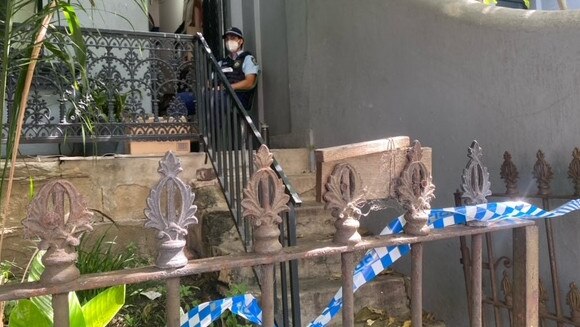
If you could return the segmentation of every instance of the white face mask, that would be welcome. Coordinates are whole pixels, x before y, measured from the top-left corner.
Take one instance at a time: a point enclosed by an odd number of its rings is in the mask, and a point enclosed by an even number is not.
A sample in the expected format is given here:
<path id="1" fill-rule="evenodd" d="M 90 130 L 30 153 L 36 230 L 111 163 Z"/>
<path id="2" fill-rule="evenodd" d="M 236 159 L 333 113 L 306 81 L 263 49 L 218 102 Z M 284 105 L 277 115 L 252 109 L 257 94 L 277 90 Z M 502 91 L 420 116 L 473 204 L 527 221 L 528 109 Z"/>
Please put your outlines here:
<path id="1" fill-rule="evenodd" d="M 226 43 L 226 47 L 228 51 L 234 53 L 238 51 L 239 45 L 237 41 L 233 40 L 228 40 Z"/>

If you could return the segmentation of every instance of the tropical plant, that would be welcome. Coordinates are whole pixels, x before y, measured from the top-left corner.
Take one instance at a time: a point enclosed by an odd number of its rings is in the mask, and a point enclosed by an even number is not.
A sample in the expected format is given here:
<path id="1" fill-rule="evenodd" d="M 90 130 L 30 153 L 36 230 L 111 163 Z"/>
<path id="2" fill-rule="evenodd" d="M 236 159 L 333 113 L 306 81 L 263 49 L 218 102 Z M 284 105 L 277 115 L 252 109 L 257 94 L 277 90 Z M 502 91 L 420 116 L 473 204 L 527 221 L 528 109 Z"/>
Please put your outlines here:
<path id="1" fill-rule="evenodd" d="M 52 0 L 42 7 L 37 0 L 2 0 L 0 6 L 0 135 L 7 140 L 4 147 L 5 151 L 4 163 L 0 171 L 0 214 L 1 218 L 0 237 L 0 262 L 2 262 L 2 252 L 6 223 L 6 219 L 11 197 L 16 157 L 18 150 L 27 101 L 37 62 L 44 60 L 57 60 L 66 67 L 66 75 L 71 77 L 71 85 L 74 90 L 88 89 L 87 58 L 85 43 L 82 35 L 80 22 L 76 14 L 76 9 L 85 10 L 82 4 L 87 2 L 82 0 Z M 83 123 L 83 136 L 91 131 L 92 125 L 90 117 L 79 117 Z M 52 25 L 53 17 L 64 23 L 64 28 L 59 28 Z M 14 89 L 13 96 L 9 103 L 6 97 L 9 86 Z M 47 41 L 46 36 L 49 31 L 56 42 Z M 16 83 L 9 82 L 11 76 L 18 76 Z M 3 303 L 0 303 L 0 317 L 3 317 Z M 142 0 L 135 0 L 143 9 Z M 88 0 L 91 6 L 95 6 L 94 0 Z M 4 324 L 0 318 L 0 327 Z M 17 16 L 20 20 L 17 24 Z"/>
<path id="2" fill-rule="evenodd" d="M 115 247 L 116 243 L 114 239 L 110 241 L 106 241 L 108 231 L 106 231 L 93 242 L 90 235 L 84 235 L 79 246 L 77 264 L 76 264 L 81 274 L 87 274 L 114 271 L 148 265 L 149 261 L 138 253 L 138 247 L 134 244 L 130 244 L 121 251 L 116 251 Z M 78 291 L 77 295 L 81 304 L 85 304 L 100 293 L 104 289 L 91 289 L 93 290 Z M 129 285 L 129 292 L 132 290 Z"/>
<path id="3" fill-rule="evenodd" d="M 71 326 L 80 327 L 105 327 L 114 317 L 124 304 L 125 300 L 125 285 L 119 285 L 107 289 L 101 292 L 81 306 L 81 305 L 75 292 L 69 292 L 69 320 Z M 53 311 L 51 303 L 51 296 L 42 296 L 29 299 L 19 300 L 10 314 L 9 321 L 9 327 L 49 327 L 53 326 Z M 35 256 L 32 263 L 28 277 L 28 281 L 38 281 L 44 269 L 41 259 L 45 251 L 39 251 Z"/>
<path id="4" fill-rule="evenodd" d="M 74 52 L 75 61 L 67 61 L 74 75 L 76 68 L 86 66 L 86 55 L 84 43 L 80 30 L 80 25 L 72 5 L 67 1 L 54 0 L 18 24 L 15 23 L 16 15 L 23 12 L 28 8 L 36 6 L 36 0 L 7 0 L 0 3 L 0 43 L 1 47 L 0 64 L 0 133 L 4 134 L 6 121 L 10 122 L 8 132 L 6 146 L 6 154 L 3 167 L 0 172 L 0 204 L 2 220 L 0 234 L 0 262 L 2 262 L 1 251 L 3 247 L 4 231 L 14 177 L 15 164 L 26 104 L 36 65 L 40 58 L 40 54 L 47 31 L 55 13 L 61 13 L 67 23 L 67 31 L 54 32 L 61 33 L 62 37 L 70 40 L 73 46 L 68 49 L 47 43 L 49 51 L 45 57 L 58 56 L 68 52 Z M 18 76 L 12 101 L 12 107 L 8 108 L 6 99 L 9 77 L 14 75 Z M 4 305 L 0 303 L 0 317 L 3 316 Z M 4 117 L 5 113 L 9 113 L 9 117 Z M 14 43 L 13 40 L 23 40 Z M 84 73 L 79 76 L 87 77 Z"/>

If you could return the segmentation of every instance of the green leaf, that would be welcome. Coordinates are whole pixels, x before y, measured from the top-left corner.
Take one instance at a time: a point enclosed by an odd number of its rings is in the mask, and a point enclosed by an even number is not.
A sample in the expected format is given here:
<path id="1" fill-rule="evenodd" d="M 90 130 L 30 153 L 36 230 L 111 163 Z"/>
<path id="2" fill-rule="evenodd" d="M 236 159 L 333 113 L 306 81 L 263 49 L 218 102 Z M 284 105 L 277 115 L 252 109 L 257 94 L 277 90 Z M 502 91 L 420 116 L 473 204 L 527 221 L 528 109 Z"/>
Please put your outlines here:
<path id="1" fill-rule="evenodd" d="M 120 286 L 111 287 L 100 293 L 84 305 L 82 309 L 86 323 L 86 327 L 105 327 L 114 317 L 124 304 L 125 300 L 125 285 L 118 285 Z"/>
<path id="2" fill-rule="evenodd" d="M 33 176 L 29 176 L 29 192 L 28 196 L 30 201 L 33 200 L 35 193 L 35 187 L 34 180 Z"/>
<path id="3" fill-rule="evenodd" d="M 32 301 L 28 300 L 20 300 L 17 305 L 13 308 L 9 317 L 9 327 L 51 327 L 52 323 L 40 310 Z"/>
<path id="4" fill-rule="evenodd" d="M 69 302 L 69 316 L 70 326 L 79 327 L 85 327 L 87 326 L 85 318 L 79 301 L 77 296 L 75 292 L 69 292 L 68 300 Z"/>
<path id="5" fill-rule="evenodd" d="M 526 9 L 530 9 L 530 4 L 529 0 L 523 0 L 526 7 Z"/>
<path id="6" fill-rule="evenodd" d="M 31 282 L 38 281 L 41 275 L 44 270 L 44 266 L 41 261 L 42 257 L 46 251 L 38 251 L 36 255 L 33 258 L 28 276 L 28 281 Z M 53 316 L 53 311 L 51 297 L 52 296 L 47 295 L 31 298 L 31 300 L 44 315 L 52 322 Z"/>

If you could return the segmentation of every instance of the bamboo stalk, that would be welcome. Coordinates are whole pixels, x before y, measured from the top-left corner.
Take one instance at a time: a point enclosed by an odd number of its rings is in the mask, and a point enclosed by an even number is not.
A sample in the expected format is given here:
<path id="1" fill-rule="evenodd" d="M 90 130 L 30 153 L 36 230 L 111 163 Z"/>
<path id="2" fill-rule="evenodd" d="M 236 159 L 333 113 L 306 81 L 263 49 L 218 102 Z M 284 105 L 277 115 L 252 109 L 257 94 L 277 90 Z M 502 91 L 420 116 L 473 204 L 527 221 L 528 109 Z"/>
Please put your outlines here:
<path id="1" fill-rule="evenodd" d="M 567 10 L 568 8 L 567 4 L 567 0 L 558 0 L 559 9 L 562 10 Z"/>
<path id="2" fill-rule="evenodd" d="M 53 17 L 53 13 L 51 9 L 48 15 L 44 17 L 41 27 L 36 37 L 27 71 L 25 82 L 22 95 L 20 102 L 20 109 L 17 121 L 16 137 L 14 141 L 9 174 L 7 182 L 6 197 L 2 211 L 2 226 L 0 232 L 0 263 L 2 260 L 2 253 L 5 231 L 8 210 L 10 202 L 17 156 L 24 117 L 25 110 L 37 61 L 39 57 L 48 28 L 48 26 Z M 0 302 L 0 318 L 4 317 L 5 302 Z M 52 9 L 56 6 L 56 0 L 53 0 L 49 6 Z M 4 327 L 3 319 L 0 319 L 0 327 Z M 5 280 L 0 277 L 0 285 L 4 284 Z"/>
<path id="3" fill-rule="evenodd" d="M 26 106 L 36 65 L 40 54 L 50 21 L 51 21 L 53 16 L 52 11 L 44 18 L 41 27 L 36 37 L 27 71 L 25 82 L 22 95 L 20 102 L 20 109 L 17 121 L 16 137 L 14 141 L 13 148 L 15 150 L 19 149 L 20 140 L 20 136 L 22 132 L 22 128 Z M 2 209 L 2 226 L 0 236 L 0 263 L 2 260 L 2 255 L 1 250 L 3 246 L 8 207 L 9 207 L 13 182 L 17 156 L 18 151 L 12 151 L 12 155 L 10 163 L 11 165 L 9 172 L 5 205 Z M 57 0 L 53 0 L 50 5 L 51 9 L 55 7 Z"/>

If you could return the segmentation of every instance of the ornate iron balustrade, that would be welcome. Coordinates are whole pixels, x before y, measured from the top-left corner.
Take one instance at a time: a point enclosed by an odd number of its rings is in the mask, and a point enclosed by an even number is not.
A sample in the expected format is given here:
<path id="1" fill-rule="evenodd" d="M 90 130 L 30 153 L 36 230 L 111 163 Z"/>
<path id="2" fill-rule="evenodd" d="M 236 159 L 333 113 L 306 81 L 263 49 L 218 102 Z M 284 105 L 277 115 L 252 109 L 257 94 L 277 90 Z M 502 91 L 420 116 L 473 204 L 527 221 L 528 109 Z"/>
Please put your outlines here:
<path id="1" fill-rule="evenodd" d="M 65 64 L 52 58 L 39 62 L 27 105 L 21 143 L 38 143 L 70 141 L 81 141 L 88 138 L 92 141 L 125 140 L 165 140 L 192 139 L 197 137 L 196 129 L 192 123 L 192 112 L 188 110 L 186 104 L 177 94 L 183 92 L 192 97 L 195 86 L 192 36 L 174 34 L 85 29 L 83 33 L 87 48 L 87 71 L 91 93 L 82 97 L 71 85 L 75 78 Z M 16 70 L 9 78 L 6 109 L 12 107 L 18 76 Z M 83 122 L 83 116 L 92 115 L 95 124 L 90 132 Z M 1 139 L 6 142 L 9 124 L 5 124 Z M 47 39 L 53 43 L 60 43 L 58 39 L 49 34 Z M 16 36 L 14 43 L 25 42 Z M 9 111 L 5 116 L 6 122 L 10 121 Z"/>

